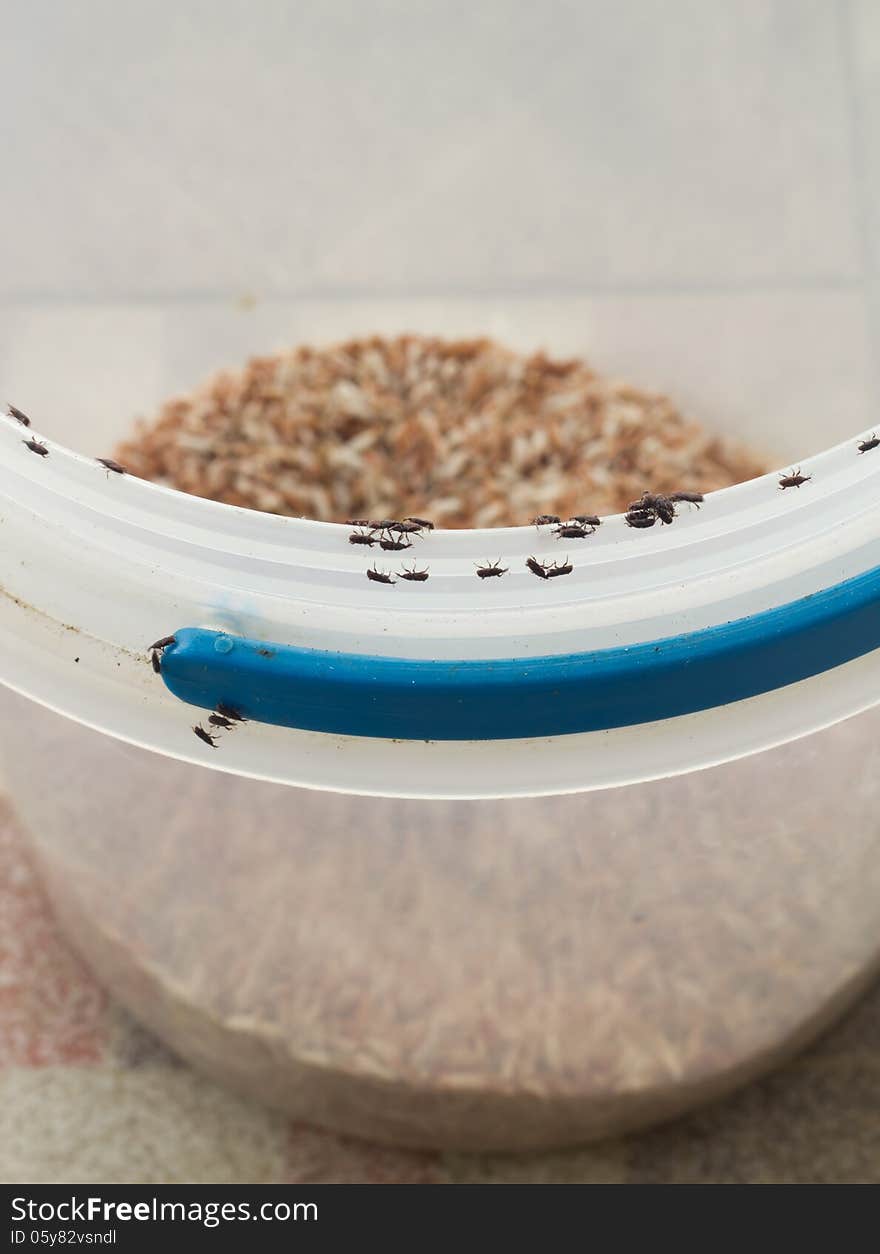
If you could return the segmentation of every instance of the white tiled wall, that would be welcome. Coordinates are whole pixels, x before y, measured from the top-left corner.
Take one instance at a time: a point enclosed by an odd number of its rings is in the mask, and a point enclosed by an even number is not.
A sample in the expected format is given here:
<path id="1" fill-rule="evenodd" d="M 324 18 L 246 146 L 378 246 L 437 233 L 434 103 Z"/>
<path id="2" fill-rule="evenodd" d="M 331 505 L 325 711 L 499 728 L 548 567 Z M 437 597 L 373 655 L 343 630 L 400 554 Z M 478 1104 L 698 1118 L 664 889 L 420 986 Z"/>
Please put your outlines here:
<path id="1" fill-rule="evenodd" d="M 514 341 L 585 353 L 603 368 L 670 390 L 696 415 L 794 455 L 880 421 L 880 3 L 869 0 L 486 0 L 153 0 L 33 0 L 5 9 L 0 47 L 0 394 L 37 413 L 44 428 L 77 444 L 77 429 L 104 443 L 134 415 L 217 366 L 281 343 L 372 329 L 491 330 Z"/>

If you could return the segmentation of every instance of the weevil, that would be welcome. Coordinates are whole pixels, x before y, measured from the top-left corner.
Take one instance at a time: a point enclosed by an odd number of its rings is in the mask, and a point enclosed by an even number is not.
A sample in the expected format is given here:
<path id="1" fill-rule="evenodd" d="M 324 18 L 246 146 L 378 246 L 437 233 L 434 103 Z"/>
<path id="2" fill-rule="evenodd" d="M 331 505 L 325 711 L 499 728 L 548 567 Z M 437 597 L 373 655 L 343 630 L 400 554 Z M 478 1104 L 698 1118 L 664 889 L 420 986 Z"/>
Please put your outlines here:
<path id="1" fill-rule="evenodd" d="M 789 473 L 781 475 L 779 481 L 779 489 L 785 489 L 795 487 L 799 488 L 804 483 L 810 480 L 812 476 L 808 475 L 802 475 L 800 466 Z"/>
<path id="2" fill-rule="evenodd" d="M 506 573 L 509 568 L 502 568 L 500 565 L 500 558 L 494 562 L 488 563 L 482 566 L 477 566 L 476 574 L 481 580 L 488 578 L 499 577 Z"/>
<path id="3" fill-rule="evenodd" d="M 593 533 L 594 528 L 589 528 L 581 524 L 569 524 L 554 528 L 554 535 L 558 538 L 585 538 Z"/>
<path id="4" fill-rule="evenodd" d="M 31 422 L 28 416 L 12 404 L 8 404 L 7 408 L 9 415 L 17 420 L 22 425 L 30 428 Z"/>
<path id="5" fill-rule="evenodd" d="M 216 712 L 226 718 L 233 721 L 243 723 L 247 721 L 243 714 L 235 707 L 231 706 L 224 702 L 218 701 L 216 705 Z"/>
<path id="6" fill-rule="evenodd" d="M 525 563 L 526 567 L 535 575 L 540 578 L 545 580 L 549 578 L 549 565 L 539 562 L 534 556 L 530 556 Z"/>
<path id="7" fill-rule="evenodd" d="M 369 532 L 362 530 L 358 530 L 351 533 L 348 538 L 349 543 L 353 545 L 361 545 L 371 547 L 377 543 L 375 536 Z"/>
<path id="8" fill-rule="evenodd" d="M 176 643 L 176 636 L 172 635 L 169 635 L 158 640 L 148 647 L 151 650 L 162 650 L 167 647 Z"/>

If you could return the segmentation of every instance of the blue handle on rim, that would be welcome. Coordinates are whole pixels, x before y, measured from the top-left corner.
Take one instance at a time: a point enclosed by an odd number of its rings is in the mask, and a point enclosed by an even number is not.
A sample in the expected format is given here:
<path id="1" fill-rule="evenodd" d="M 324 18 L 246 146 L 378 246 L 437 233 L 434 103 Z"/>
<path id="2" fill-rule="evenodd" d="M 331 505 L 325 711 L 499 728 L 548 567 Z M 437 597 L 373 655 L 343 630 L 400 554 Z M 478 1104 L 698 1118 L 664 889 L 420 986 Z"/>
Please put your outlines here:
<path id="1" fill-rule="evenodd" d="M 553 736 L 647 723 L 728 704 L 806 679 L 880 647 L 880 568 L 876 568 L 800 600 L 728 623 L 632 646 L 554 656 L 476 660 L 419 660 L 329 652 L 230 636 L 209 629 L 183 628 L 175 633 L 176 642 L 164 650 L 161 675 L 172 694 L 190 705 L 212 710 L 222 701 L 255 721 L 322 732 L 408 740 L 486 740 Z"/>

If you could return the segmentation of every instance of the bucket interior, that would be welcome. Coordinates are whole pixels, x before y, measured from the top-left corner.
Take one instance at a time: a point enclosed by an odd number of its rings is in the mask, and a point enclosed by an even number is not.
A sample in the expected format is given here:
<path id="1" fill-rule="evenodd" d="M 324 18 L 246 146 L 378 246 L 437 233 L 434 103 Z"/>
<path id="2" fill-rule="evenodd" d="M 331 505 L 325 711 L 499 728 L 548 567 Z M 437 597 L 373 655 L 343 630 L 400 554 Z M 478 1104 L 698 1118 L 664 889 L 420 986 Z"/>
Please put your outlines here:
<path id="1" fill-rule="evenodd" d="M 273 300 L 245 307 L 233 300 L 177 303 L 171 295 L 155 303 L 119 305 L 111 295 L 94 305 L 8 311 L 0 349 L 0 367 L 9 399 L 31 414 L 39 429 L 76 450 L 93 455 L 109 455 L 116 443 L 130 434 L 136 418 L 154 416 L 164 399 L 195 387 L 216 370 L 240 366 L 251 356 L 301 343 L 324 344 L 362 335 L 414 332 L 457 338 L 488 334 L 518 350 L 584 357 L 599 372 L 670 395 L 683 412 L 706 428 L 742 441 L 778 465 L 816 453 L 869 426 L 874 409 L 870 386 L 870 365 L 864 331 L 851 319 L 838 320 L 848 302 L 841 292 L 780 291 L 637 295 L 622 290 L 593 297 L 504 297 L 362 300 Z"/>

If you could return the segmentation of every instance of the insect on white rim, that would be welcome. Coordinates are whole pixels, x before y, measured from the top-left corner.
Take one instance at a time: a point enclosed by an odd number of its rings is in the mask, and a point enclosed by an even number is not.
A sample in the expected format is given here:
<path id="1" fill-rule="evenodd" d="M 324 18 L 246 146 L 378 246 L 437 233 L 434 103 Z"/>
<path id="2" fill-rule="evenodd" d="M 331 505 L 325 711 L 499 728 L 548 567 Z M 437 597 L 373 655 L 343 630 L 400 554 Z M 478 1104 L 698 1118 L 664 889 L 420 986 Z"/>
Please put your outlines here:
<path id="1" fill-rule="evenodd" d="M 858 454 L 858 436 L 801 464 L 809 480 L 795 490 L 779 491 L 779 472 L 708 496 L 702 510 L 683 508 L 672 525 L 637 531 L 610 517 L 569 556 L 574 570 L 564 578 L 536 579 L 525 562 L 561 560 L 556 539 L 537 539 L 534 526 L 486 531 L 430 532 L 419 545 L 419 567 L 431 568 L 428 581 L 375 585 L 363 576 L 372 553 L 347 544 L 351 527 L 276 517 L 195 498 L 126 476 L 108 475 L 94 462 L 47 440 L 50 456 L 37 458 L 22 446 L 20 423 L 7 417 L 0 420 L 0 680 L 38 700 L 115 736 L 219 769 L 313 787 L 419 796 L 474 796 L 576 791 L 692 769 L 796 737 L 875 703 L 875 653 L 786 688 L 715 710 L 636 727 L 531 740 L 408 744 L 252 725 L 206 762 L 186 715 L 149 667 L 148 643 L 184 624 L 309 648 L 411 659 L 481 659 L 548 656 L 633 645 L 717 625 L 810 596 L 880 565 L 880 457 Z M 488 553 L 509 569 L 503 578 L 475 578 Z M 73 638 L 80 664 L 69 665 Z"/>

